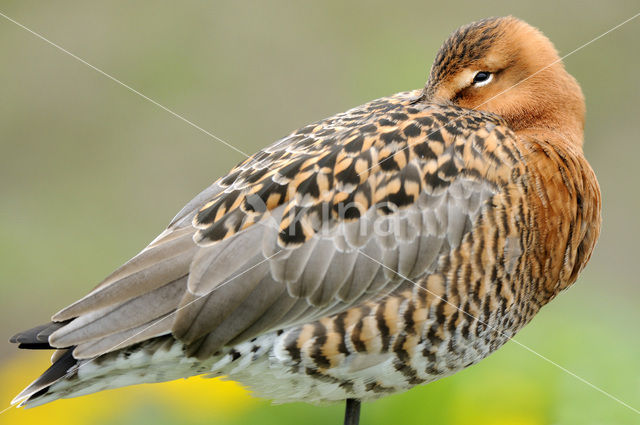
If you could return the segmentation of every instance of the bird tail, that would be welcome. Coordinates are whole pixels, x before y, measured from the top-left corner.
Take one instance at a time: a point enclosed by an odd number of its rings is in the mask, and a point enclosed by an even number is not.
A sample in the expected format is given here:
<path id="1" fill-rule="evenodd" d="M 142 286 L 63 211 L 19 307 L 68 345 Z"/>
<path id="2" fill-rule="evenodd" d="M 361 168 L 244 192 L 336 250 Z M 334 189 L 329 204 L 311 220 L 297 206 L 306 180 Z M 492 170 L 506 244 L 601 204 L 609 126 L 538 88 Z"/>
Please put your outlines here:
<path id="1" fill-rule="evenodd" d="M 78 362 L 72 355 L 73 347 L 61 349 L 57 349 L 48 343 L 48 337 L 54 332 L 69 322 L 52 322 L 32 328 L 17 334 L 10 338 L 10 342 L 19 344 L 17 348 L 34 350 L 47 349 L 56 350 L 52 357 L 52 365 L 41 375 L 12 400 L 11 404 L 18 404 L 21 406 L 28 404 L 47 393 L 49 387 L 63 378 L 72 373 Z"/>
<path id="2" fill-rule="evenodd" d="M 62 398 L 76 397 L 108 389 L 143 383 L 162 382 L 211 372 L 212 358 L 206 366 L 194 359 L 184 359 L 184 345 L 169 335 L 164 335 L 125 348 L 88 359 L 74 359 L 73 354 L 73 346 L 54 352 L 53 363 L 45 372 L 13 399 L 12 404 L 22 407 L 35 407 Z M 21 348 L 40 349 L 55 349 L 37 338 L 44 339 L 44 325 L 15 335 L 10 341 L 19 344 Z M 52 333 L 57 327 L 51 327 L 55 329 L 46 331 Z"/>

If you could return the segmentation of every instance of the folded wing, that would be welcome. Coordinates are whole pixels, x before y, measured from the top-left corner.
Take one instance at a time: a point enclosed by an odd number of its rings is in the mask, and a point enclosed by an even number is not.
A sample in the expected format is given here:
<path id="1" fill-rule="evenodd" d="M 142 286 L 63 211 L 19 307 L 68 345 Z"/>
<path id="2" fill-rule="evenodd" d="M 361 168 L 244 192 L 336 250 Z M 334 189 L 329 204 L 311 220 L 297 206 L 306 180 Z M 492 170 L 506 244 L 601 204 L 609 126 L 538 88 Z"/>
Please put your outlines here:
<path id="1" fill-rule="evenodd" d="M 317 319 L 389 293 L 409 279 L 415 280 L 437 269 L 439 256 L 459 246 L 484 208 L 491 208 L 490 200 L 507 178 L 495 171 L 503 162 L 516 160 L 500 150 L 500 141 L 512 136 L 497 118 L 477 112 L 457 126 L 448 121 L 461 115 L 461 110 L 432 105 L 413 106 L 411 92 L 377 101 L 303 128 L 245 161 L 188 204 L 167 229 L 143 251 L 107 278 L 93 292 L 53 316 L 54 322 L 63 322 L 48 335 L 48 344 L 55 348 L 72 347 L 75 359 L 90 358 L 168 333 L 186 344 L 190 355 L 207 358 L 224 346 L 252 338 L 258 334 Z"/>

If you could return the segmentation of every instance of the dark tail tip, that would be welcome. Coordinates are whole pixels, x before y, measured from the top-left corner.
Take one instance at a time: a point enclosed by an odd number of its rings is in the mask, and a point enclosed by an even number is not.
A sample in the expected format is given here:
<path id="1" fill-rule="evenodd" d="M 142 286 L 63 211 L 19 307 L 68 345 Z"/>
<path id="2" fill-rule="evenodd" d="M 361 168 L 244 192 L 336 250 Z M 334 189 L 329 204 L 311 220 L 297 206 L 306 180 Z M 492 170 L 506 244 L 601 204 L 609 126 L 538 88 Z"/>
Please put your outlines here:
<path id="1" fill-rule="evenodd" d="M 53 349 L 56 347 L 51 347 L 48 343 L 48 339 L 51 334 L 62 327 L 66 325 L 69 321 L 63 322 L 51 322 L 17 333 L 9 339 L 9 343 L 15 343 L 19 344 L 19 348 L 28 349 Z"/>

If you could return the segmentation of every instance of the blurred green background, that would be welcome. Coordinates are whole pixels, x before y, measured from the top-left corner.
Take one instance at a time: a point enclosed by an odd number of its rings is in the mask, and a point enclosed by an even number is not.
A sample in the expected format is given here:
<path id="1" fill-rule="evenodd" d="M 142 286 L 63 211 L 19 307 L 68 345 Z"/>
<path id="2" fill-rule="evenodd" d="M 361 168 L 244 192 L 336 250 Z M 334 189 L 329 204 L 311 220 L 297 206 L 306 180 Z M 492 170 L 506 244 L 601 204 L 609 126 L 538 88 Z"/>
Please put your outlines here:
<path id="1" fill-rule="evenodd" d="M 305 124 L 381 96 L 422 86 L 437 48 L 455 27 L 486 16 L 513 14 L 542 29 L 564 55 L 640 11 L 638 1 L 510 2 L 328 2 L 52 2 L 3 0 L 2 12 L 249 154 Z M 86 292 L 150 241 L 188 200 L 243 157 L 0 16 L 0 200 L 0 340 L 5 341 L 15 331 L 47 321 L 51 314 Z M 516 339 L 634 407 L 640 408 L 640 323 L 638 274 L 640 115 L 640 17 L 567 58 L 566 66 L 584 87 L 588 110 L 585 150 L 602 186 L 604 210 L 602 236 L 589 266 L 577 284 L 544 309 Z M 363 424 L 638 424 L 640 416 L 512 342 L 485 361 L 450 378 L 363 406 Z M 0 415 L 0 423 L 131 424 L 340 424 L 344 406 L 274 405 L 251 397 L 236 384 L 195 378 L 174 383 L 133 387 L 55 403 L 31 410 L 15 409 Z M 48 353 L 19 351 L 7 343 L 0 343 L 0 409 L 47 365 Z"/>

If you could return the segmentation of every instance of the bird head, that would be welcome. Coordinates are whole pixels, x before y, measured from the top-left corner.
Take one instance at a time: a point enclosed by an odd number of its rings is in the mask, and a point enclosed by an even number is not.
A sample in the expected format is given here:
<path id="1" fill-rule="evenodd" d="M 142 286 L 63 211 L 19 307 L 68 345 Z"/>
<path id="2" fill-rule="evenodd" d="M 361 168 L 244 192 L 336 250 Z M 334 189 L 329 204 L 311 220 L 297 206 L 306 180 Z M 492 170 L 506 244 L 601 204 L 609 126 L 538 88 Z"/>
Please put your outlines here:
<path id="1" fill-rule="evenodd" d="M 425 99 L 429 102 L 454 104 L 466 108 L 490 112 L 502 116 L 516 133 L 539 132 L 549 130 L 578 145 L 582 144 L 585 108 L 582 92 L 577 82 L 566 70 L 553 44 L 539 30 L 516 18 L 510 17 L 490 18 L 461 27 L 446 40 L 436 55 L 424 93 Z"/>

